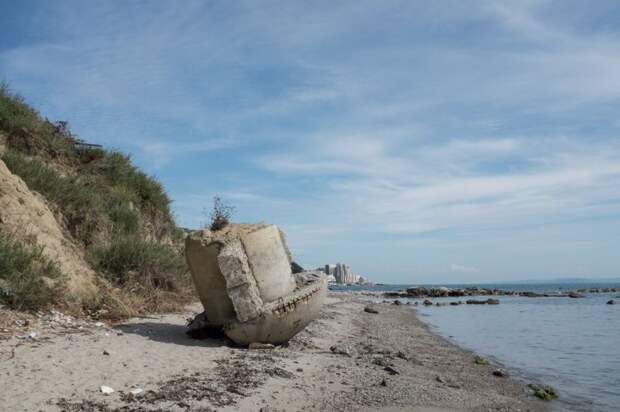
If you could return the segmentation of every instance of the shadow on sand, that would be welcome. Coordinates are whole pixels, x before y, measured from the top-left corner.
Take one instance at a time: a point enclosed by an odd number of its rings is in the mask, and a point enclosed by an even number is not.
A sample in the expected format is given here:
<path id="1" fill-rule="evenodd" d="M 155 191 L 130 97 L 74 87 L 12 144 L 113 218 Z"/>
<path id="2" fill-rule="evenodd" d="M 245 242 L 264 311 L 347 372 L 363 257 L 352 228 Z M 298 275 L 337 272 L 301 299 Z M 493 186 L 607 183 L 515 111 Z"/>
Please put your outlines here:
<path id="1" fill-rule="evenodd" d="M 231 342 L 226 337 L 202 337 L 199 339 L 191 337 L 186 333 L 188 329 L 185 325 L 155 322 L 141 322 L 137 323 L 133 323 L 118 325 L 113 328 L 127 334 L 136 334 L 158 342 L 189 346 L 214 347 L 231 346 Z"/>

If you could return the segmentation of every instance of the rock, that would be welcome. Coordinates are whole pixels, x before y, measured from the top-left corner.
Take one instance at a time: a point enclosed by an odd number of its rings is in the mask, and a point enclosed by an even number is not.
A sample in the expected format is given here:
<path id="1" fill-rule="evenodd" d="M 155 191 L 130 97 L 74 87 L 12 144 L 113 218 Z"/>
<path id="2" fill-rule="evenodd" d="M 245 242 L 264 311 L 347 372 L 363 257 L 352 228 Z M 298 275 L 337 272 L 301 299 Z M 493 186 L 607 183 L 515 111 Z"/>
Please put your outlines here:
<path id="1" fill-rule="evenodd" d="M 406 294 L 411 297 L 419 297 L 428 296 L 429 294 L 429 290 L 423 287 L 416 287 L 414 288 L 409 288 L 406 290 Z"/>
<path id="2" fill-rule="evenodd" d="M 403 351 L 399 351 L 396 353 L 396 357 L 405 360 L 409 360 L 409 357 Z"/>
<path id="3" fill-rule="evenodd" d="M 444 384 L 448 382 L 441 376 L 439 375 L 437 376 L 436 376 L 435 380 L 440 383 L 444 383 Z"/>
<path id="4" fill-rule="evenodd" d="M 485 358 L 481 356 L 475 356 L 474 361 L 475 364 L 482 365 L 488 365 L 489 363 L 489 361 Z"/>
<path id="5" fill-rule="evenodd" d="M 451 304 L 449 305 L 453 306 L 457 306 L 461 303 L 457 302 L 454 301 L 449 303 Z"/>
<path id="6" fill-rule="evenodd" d="M 529 297 L 533 297 L 531 298 L 538 297 L 542 297 L 545 295 L 529 291 L 522 291 L 524 292 L 519 292 L 520 296 Z"/>
<path id="7" fill-rule="evenodd" d="M 489 305 L 499 305 L 500 303 L 501 302 L 497 299 L 488 298 L 486 302 Z"/>
<path id="8" fill-rule="evenodd" d="M 613 299 L 608 301 L 607 302 L 606 304 L 610 305 L 614 305 L 615 303 L 615 302 Z"/>
<path id="9" fill-rule="evenodd" d="M 441 296 L 448 296 L 449 292 L 450 294 L 450 289 L 442 286 L 442 287 L 437 288 L 437 293 Z"/>
<path id="10" fill-rule="evenodd" d="M 391 366 L 387 366 L 383 369 L 391 375 L 396 375 L 400 373 L 392 367 Z"/>
<path id="11" fill-rule="evenodd" d="M 426 306 L 431 306 L 433 305 L 432 301 L 431 301 L 427 299 L 425 300 L 424 300 L 423 304 Z"/>
<path id="12" fill-rule="evenodd" d="M 501 369 L 497 369 L 493 371 L 492 374 L 497 377 L 507 377 L 508 375 L 509 374 L 505 371 Z"/>
<path id="13" fill-rule="evenodd" d="M 115 391 L 113 388 L 103 385 L 101 387 L 100 385 L 100 390 L 104 395 L 108 395 L 114 393 Z"/>
<path id="14" fill-rule="evenodd" d="M 272 376 L 276 376 L 288 379 L 291 379 L 295 377 L 293 373 L 286 370 L 282 368 L 276 367 L 275 368 L 267 370 L 268 375 Z"/>
<path id="15" fill-rule="evenodd" d="M 383 357 L 375 357 L 372 361 L 373 364 L 384 367 L 390 367 L 392 364 L 387 358 Z"/>
<path id="16" fill-rule="evenodd" d="M 466 304 L 470 305 L 474 304 L 475 305 L 480 305 L 487 304 L 487 301 L 483 300 L 480 300 L 470 299 L 466 301 Z"/>
<path id="17" fill-rule="evenodd" d="M 249 344 L 248 349 L 253 350 L 270 350 L 275 348 L 274 344 L 255 342 L 253 342 Z"/>
<path id="18" fill-rule="evenodd" d="M 144 392 L 144 390 L 140 388 L 134 388 L 136 389 L 132 389 L 130 392 L 131 395 L 136 396 Z"/>
<path id="19" fill-rule="evenodd" d="M 217 326 L 210 323 L 207 318 L 204 312 L 197 315 L 193 318 L 187 318 L 187 329 L 186 334 L 195 339 L 205 339 L 209 338 L 220 339 L 224 337 L 224 333 L 221 326 Z"/>
<path id="20" fill-rule="evenodd" d="M 111 354 L 106 350 L 104 350 L 103 353 L 103 355 L 109 356 Z"/>
<path id="21" fill-rule="evenodd" d="M 364 312 L 370 313 L 373 314 L 377 314 L 379 313 L 377 309 L 376 309 L 372 306 L 369 305 L 364 308 Z"/>
<path id="22" fill-rule="evenodd" d="M 352 355 L 352 350 L 350 346 L 343 344 L 337 344 L 330 347 L 330 350 L 332 353 L 346 356 L 351 357 Z"/>
<path id="23" fill-rule="evenodd" d="M 382 379 L 381 383 L 380 381 L 380 386 L 386 387 L 387 386 L 387 382 L 386 379 Z"/>
<path id="24" fill-rule="evenodd" d="M 576 292 L 572 291 L 568 293 L 568 297 L 573 298 L 584 298 L 585 296 Z"/>
<path id="25" fill-rule="evenodd" d="M 297 263 L 293 261 L 292 263 L 291 261 L 291 270 L 293 274 L 301 273 L 305 271 L 306 270 Z"/>
<path id="26" fill-rule="evenodd" d="M 534 391 L 534 395 L 543 400 L 548 401 L 555 399 L 559 396 L 559 392 L 554 388 L 548 385 L 544 385 L 540 386 L 536 384 L 530 384 L 527 386 Z"/>
<path id="27" fill-rule="evenodd" d="M 398 300 L 394 300 L 393 303 L 395 305 L 401 305 L 402 303 L 402 302 Z"/>

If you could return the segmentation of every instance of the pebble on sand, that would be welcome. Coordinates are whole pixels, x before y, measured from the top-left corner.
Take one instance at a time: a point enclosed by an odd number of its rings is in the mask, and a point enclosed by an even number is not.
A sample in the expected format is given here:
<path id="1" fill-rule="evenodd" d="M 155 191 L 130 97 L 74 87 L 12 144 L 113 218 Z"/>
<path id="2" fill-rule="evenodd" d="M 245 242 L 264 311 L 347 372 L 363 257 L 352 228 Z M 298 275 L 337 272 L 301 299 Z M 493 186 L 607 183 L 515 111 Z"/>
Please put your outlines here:
<path id="1" fill-rule="evenodd" d="M 379 313 L 378 310 L 371 306 L 367 306 L 364 308 L 364 312 L 375 314 L 377 314 Z"/>
<path id="2" fill-rule="evenodd" d="M 114 389 L 108 386 L 102 385 L 100 388 L 100 390 L 103 394 L 108 395 L 114 393 L 115 391 Z"/>

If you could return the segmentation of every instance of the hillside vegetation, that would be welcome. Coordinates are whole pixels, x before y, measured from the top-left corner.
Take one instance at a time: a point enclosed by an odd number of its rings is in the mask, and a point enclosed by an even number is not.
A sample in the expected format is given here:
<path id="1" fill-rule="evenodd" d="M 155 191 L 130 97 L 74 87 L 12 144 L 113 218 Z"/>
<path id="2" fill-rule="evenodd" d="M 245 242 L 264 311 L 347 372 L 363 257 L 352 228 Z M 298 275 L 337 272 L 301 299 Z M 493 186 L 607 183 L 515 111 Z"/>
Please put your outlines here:
<path id="1" fill-rule="evenodd" d="M 170 210 L 170 200 L 160 183 L 135 167 L 128 156 L 117 151 L 84 145 L 69 129 L 65 122 L 53 123 L 43 118 L 19 96 L 10 92 L 6 85 L 0 85 L 0 148 L 0 157 L 12 174 L 20 177 L 30 189 L 42 195 L 67 238 L 82 251 L 85 259 L 97 275 L 97 298 L 86 303 L 82 302 L 82 310 L 118 316 L 162 309 L 169 310 L 182 302 L 190 284 L 187 270 L 180 246 L 183 234 L 176 226 Z M 62 301 L 63 276 L 53 262 L 43 256 L 40 249 L 46 247 L 14 233 L 0 232 L 0 303 L 16 308 L 36 309 L 66 304 Z"/>

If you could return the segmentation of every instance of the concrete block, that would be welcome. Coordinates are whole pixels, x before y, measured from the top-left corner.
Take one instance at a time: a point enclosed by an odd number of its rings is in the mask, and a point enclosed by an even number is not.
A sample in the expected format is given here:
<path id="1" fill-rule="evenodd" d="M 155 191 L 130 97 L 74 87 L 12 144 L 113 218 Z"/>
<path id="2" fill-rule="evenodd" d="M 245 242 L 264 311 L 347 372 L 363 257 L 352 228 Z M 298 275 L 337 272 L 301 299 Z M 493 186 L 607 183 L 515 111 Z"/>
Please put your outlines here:
<path id="1" fill-rule="evenodd" d="M 287 295 L 293 292 L 296 285 L 291 270 L 289 257 L 278 228 L 274 225 L 270 225 L 247 234 L 242 239 L 243 245 L 245 249 L 248 261 L 255 279 L 262 298 L 264 302 L 270 302 Z"/>
<path id="2" fill-rule="evenodd" d="M 192 274 L 192 277 L 209 322 L 215 325 L 222 325 L 235 316 L 234 308 L 228 295 L 226 282 L 219 269 L 217 258 L 221 246 L 217 243 L 205 244 L 200 236 L 188 236 L 186 239 L 186 248 L 185 252 L 188 265 Z"/>
<path id="3" fill-rule="evenodd" d="M 194 232 L 186 238 L 186 257 L 209 324 L 221 327 L 227 335 L 238 344 L 245 345 L 255 342 L 278 344 L 285 342 L 302 329 L 318 315 L 326 294 L 327 284 L 325 277 L 315 273 L 291 274 L 291 256 L 282 233 L 275 225 L 255 224 L 237 224 L 227 226 L 217 231 L 206 230 Z"/>

